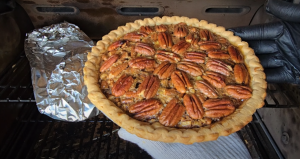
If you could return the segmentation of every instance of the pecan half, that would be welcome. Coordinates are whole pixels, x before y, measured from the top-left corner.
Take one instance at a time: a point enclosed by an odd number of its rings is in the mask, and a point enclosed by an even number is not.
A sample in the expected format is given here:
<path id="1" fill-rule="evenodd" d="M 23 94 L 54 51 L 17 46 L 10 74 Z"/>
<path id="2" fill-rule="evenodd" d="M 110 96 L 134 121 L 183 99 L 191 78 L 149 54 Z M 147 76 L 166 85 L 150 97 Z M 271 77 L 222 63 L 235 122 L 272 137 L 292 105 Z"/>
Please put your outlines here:
<path id="1" fill-rule="evenodd" d="M 234 67 L 234 73 L 235 81 L 239 84 L 243 84 L 241 83 L 248 84 L 249 80 L 249 77 L 248 72 L 246 68 L 243 64 L 236 64 Z"/>
<path id="2" fill-rule="evenodd" d="M 179 104 L 178 105 L 178 100 L 175 98 L 171 100 L 163 110 L 160 116 L 159 117 L 159 121 L 162 125 L 169 126 L 175 126 L 179 122 L 181 118 L 184 113 L 185 109 L 185 107 Z"/>
<path id="3" fill-rule="evenodd" d="M 140 85 L 137 92 L 139 94 L 143 94 L 146 99 L 150 99 L 150 98 L 154 97 L 160 85 L 160 81 L 159 81 L 158 77 L 151 75 L 153 76 L 147 76 L 145 79 Z"/>
<path id="4" fill-rule="evenodd" d="M 129 62 L 129 66 L 133 68 L 137 68 L 142 69 L 149 68 L 147 69 L 154 68 L 155 66 L 155 60 L 153 59 L 149 59 L 145 57 L 138 57 L 134 59 L 131 59 Z"/>
<path id="5" fill-rule="evenodd" d="M 112 89 L 112 95 L 117 96 L 115 97 L 121 96 L 127 92 L 131 86 L 133 82 L 133 80 L 132 76 L 126 75 L 124 75 L 120 77 L 113 86 Z"/>
<path id="6" fill-rule="evenodd" d="M 204 63 L 205 61 L 206 54 L 197 52 L 189 52 L 185 53 L 184 57 L 184 61 L 189 61 L 197 63 Z"/>
<path id="7" fill-rule="evenodd" d="M 230 71 L 233 71 L 232 67 L 229 65 L 221 61 L 217 60 L 210 59 L 206 64 L 206 66 L 209 70 L 219 73 L 223 75 L 228 76 L 230 75 Z"/>
<path id="8" fill-rule="evenodd" d="M 165 79 L 169 77 L 170 77 L 170 76 L 173 72 L 174 71 L 176 70 L 176 64 L 167 62 L 166 60 L 165 62 L 163 62 L 155 69 L 153 73 L 154 75 L 158 75 L 159 77 L 159 79 Z"/>
<path id="9" fill-rule="evenodd" d="M 202 119 L 204 114 L 204 110 L 203 109 L 202 104 L 199 99 L 195 94 L 190 95 L 186 94 L 183 98 L 184 105 L 186 108 L 186 110 L 189 116 L 193 119 Z"/>
<path id="10" fill-rule="evenodd" d="M 185 37 L 188 33 L 188 31 L 187 24 L 182 22 L 177 24 L 174 26 L 174 35 L 179 38 Z"/>
<path id="11" fill-rule="evenodd" d="M 179 41 L 177 44 L 173 45 L 172 50 L 174 52 L 178 54 L 179 54 L 183 55 L 190 46 L 190 43 L 188 43 L 185 41 Z"/>
<path id="12" fill-rule="evenodd" d="M 143 26 L 141 27 L 140 28 L 140 32 L 144 32 L 143 33 L 149 34 L 153 32 L 152 28 L 149 26 Z"/>
<path id="13" fill-rule="evenodd" d="M 234 98 L 239 99 L 246 99 L 251 98 L 252 94 L 252 89 L 246 86 L 234 85 L 229 85 L 225 87 L 225 90 L 226 94 Z"/>
<path id="14" fill-rule="evenodd" d="M 134 42 L 137 42 L 141 40 L 141 38 L 145 36 L 145 34 L 133 32 L 129 33 L 126 33 L 128 34 L 124 35 L 123 39 Z"/>
<path id="15" fill-rule="evenodd" d="M 156 115 L 162 108 L 162 104 L 159 100 L 155 99 L 150 99 L 146 100 L 140 101 L 134 104 L 129 107 L 129 112 L 135 115 L 134 116 L 134 117 L 141 120 L 148 119 L 149 119 Z"/>
<path id="16" fill-rule="evenodd" d="M 190 81 L 185 73 L 181 71 L 174 71 L 171 76 L 171 80 L 174 86 L 177 90 L 178 91 L 181 93 L 185 93 L 187 89 L 185 88 L 192 88 L 192 85 Z"/>
<path id="17" fill-rule="evenodd" d="M 187 36 L 186 36 L 185 40 L 187 40 L 185 41 L 191 43 L 192 46 L 197 47 L 198 45 L 198 43 L 200 40 L 199 36 L 195 33 L 191 33 Z"/>
<path id="18" fill-rule="evenodd" d="M 117 41 L 113 43 L 109 46 L 107 50 L 110 51 L 117 49 L 117 48 L 122 46 L 125 45 L 126 45 L 126 41 L 124 40 L 120 40 L 118 41 Z"/>
<path id="19" fill-rule="evenodd" d="M 217 92 L 214 88 L 204 81 L 197 81 L 195 84 L 195 86 L 199 91 L 205 95 L 210 98 L 216 98 L 218 97 L 218 93 Z"/>
<path id="20" fill-rule="evenodd" d="M 155 56 L 159 61 L 168 61 L 172 63 L 175 63 L 181 60 L 180 56 L 174 53 L 169 52 L 160 50 L 158 50 Z"/>
<path id="21" fill-rule="evenodd" d="M 198 76 L 202 75 L 204 71 L 203 70 L 201 67 L 202 66 L 197 65 L 197 64 L 192 62 L 182 61 L 183 62 L 179 62 L 177 65 L 177 67 L 178 69 L 186 72 L 193 76 Z"/>
<path id="22" fill-rule="evenodd" d="M 169 48 L 171 48 L 173 45 L 171 34 L 170 34 L 166 32 L 161 32 L 159 33 L 158 34 L 158 40 L 160 47 L 164 49 Z"/>
<path id="23" fill-rule="evenodd" d="M 118 75 L 124 70 L 128 67 L 128 62 L 127 62 L 120 64 L 116 66 L 112 67 L 108 78 L 112 78 Z"/>
<path id="24" fill-rule="evenodd" d="M 200 30 L 200 36 L 201 40 L 206 41 L 213 41 L 215 39 L 212 33 L 208 30 Z"/>
<path id="25" fill-rule="evenodd" d="M 139 42 L 137 43 L 136 43 L 135 47 L 135 51 L 141 54 L 151 56 L 155 54 L 155 52 L 154 48 L 149 45 L 149 44 Z"/>
<path id="26" fill-rule="evenodd" d="M 158 32 L 163 32 L 167 31 L 168 27 L 165 25 L 157 25 L 156 27 L 155 25 L 155 30 Z"/>
<path id="27" fill-rule="evenodd" d="M 233 46 L 231 44 L 228 48 L 228 53 L 230 54 L 232 61 L 234 61 L 236 63 L 242 63 L 243 62 L 243 58 L 239 51 Z"/>
<path id="28" fill-rule="evenodd" d="M 222 48 L 220 47 L 222 47 L 220 43 L 216 42 L 208 41 L 200 41 L 198 44 L 201 50 L 209 51 L 210 50 L 217 50 Z"/>
<path id="29" fill-rule="evenodd" d="M 220 118 L 226 116 L 227 116 L 234 112 L 235 108 L 232 103 L 229 99 L 209 99 L 203 103 L 203 107 L 207 109 L 205 112 L 205 116 L 207 117 L 214 118 Z"/>
<path id="30" fill-rule="evenodd" d="M 206 80 L 208 82 L 213 86 L 217 88 L 222 88 L 226 86 L 224 77 L 221 75 L 217 73 L 209 71 L 207 71 L 205 76 L 204 74 L 202 77 L 202 78 Z"/>
<path id="31" fill-rule="evenodd" d="M 115 54 L 111 56 L 102 64 L 102 66 L 100 68 L 100 72 L 103 72 L 108 69 L 119 59 L 119 55 Z"/>
<path id="32" fill-rule="evenodd" d="M 208 57 L 218 59 L 229 59 L 230 57 L 230 55 L 223 51 L 208 51 Z"/>

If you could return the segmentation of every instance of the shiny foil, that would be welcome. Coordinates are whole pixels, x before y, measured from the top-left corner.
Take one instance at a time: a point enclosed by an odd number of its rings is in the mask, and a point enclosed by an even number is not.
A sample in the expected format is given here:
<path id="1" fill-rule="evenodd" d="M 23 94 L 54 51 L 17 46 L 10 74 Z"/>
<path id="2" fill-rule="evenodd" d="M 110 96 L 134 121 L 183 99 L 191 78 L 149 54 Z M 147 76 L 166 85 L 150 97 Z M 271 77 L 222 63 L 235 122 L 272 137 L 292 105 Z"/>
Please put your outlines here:
<path id="1" fill-rule="evenodd" d="M 99 114 L 99 110 L 91 103 L 87 96 L 87 89 L 83 81 L 83 70 L 84 64 L 87 59 L 87 53 L 94 44 L 92 40 L 75 25 L 66 22 L 62 23 L 44 27 L 40 29 L 37 29 L 27 34 L 27 37 L 25 41 L 25 53 L 30 63 L 32 76 L 31 74 L 35 98 L 39 112 L 46 115 L 47 115 L 54 119 L 69 121 L 81 121 Z"/>

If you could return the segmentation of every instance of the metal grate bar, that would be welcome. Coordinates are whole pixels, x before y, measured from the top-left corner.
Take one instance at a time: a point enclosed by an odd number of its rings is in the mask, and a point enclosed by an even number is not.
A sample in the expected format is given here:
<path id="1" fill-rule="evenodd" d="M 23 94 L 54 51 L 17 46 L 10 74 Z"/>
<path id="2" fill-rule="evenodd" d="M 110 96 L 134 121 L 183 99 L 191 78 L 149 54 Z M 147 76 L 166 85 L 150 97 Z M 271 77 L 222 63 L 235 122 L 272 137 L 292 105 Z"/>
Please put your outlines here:
<path id="1" fill-rule="evenodd" d="M 92 145 L 92 142 L 94 134 L 98 119 L 98 117 L 95 118 L 96 123 L 95 121 L 92 129 L 91 135 L 89 140 L 91 145 Z M 85 158 L 88 159 L 90 154 L 91 148 L 91 146 L 90 146 L 87 153 Z"/>
<path id="2" fill-rule="evenodd" d="M 27 135 L 21 147 L 21 148 L 17 154 L 17 157 L 15 158 L 20 158 L 20 155 L 22 154 L 21 151 L 22 153 L 24 149 L 28 144 L 29 146 L 28 141 L 30 137 L 30 135 Z M 38 122 L 35 122 L 31 129 L 32 130 L 29 130 L 28 134 L 33 134 L 33 132 L 36 128 L 38 124 Z M 36 120 L 40 119 L 42 115 L 43 114 L 39 114 Z"/>
<path id="3" fill-rule="evenodd" d="M 116 159 L 118 159 L 119 155 L 119 151 L 120 143 L 120 137 L 118 135 L 117 139 L 117 143 L 116 154 Z"/>
<path id="4" fill-rule="evenodd" d="M 83 140 L 87 130 L 88 124 L 90 121 L 88 120 L 86 120 L 84 124 L 84 130 L 83 128 L 82 133 L 80 141 L 78 150 L 81 150 L 82 148 Z M 76 154 L 75 159 L 78 159 L 79 155 L 77 155 Z"/>
<path id="5" fill-rule="evenodd" d="M 5 85 L 3 89 L 0 93 L 0 96 L 2 96 L 4 92 L 8 89 L 12 82 L 15 81 L 16 78 L 18 78 L 18 76 L 14 76 L 7 84 L 8 85 Z M 21 73 L 25 68 L 27 67 L 22 67 L 21 69 Z M 28 64 L 28 63 L 27 62 L 27 64 Z"/>
<path id="6" fill-rule="evenodd" d="M 98 138 L 96 150 L 96 154 L 95 158 L 98 159 L 99 157 L 100 150 L 102 138 L 103 136 L 103 132 L 106 125 L 105 121 L 106 122 L 107 121 L 105 116 L 101 121 L 103 121 L 103 125 L 102 123 L 99 129 L 100 132 L 98 133 L 100 133 Z"/>
<path id="7" fill-rule="evenodd" d="M 51 122 L 46 134 L 45 137 L 42 142 L 40 147 L 36 156 L 36 159 L 40 158 L 41 153 L 44 146 L 45 146 L 46 140 L 47 140 L 51 130 L 54 124 L 53 123 L 55 122 Z"/>
<path id="8" fill-rule="evenodd" d="M 106 159 L 110 158 L 109 157 L 109 153 L 110 149 L 111 139 L 112 133 L 113 123 L 108 123 L 110 128 L 109 127 L 109 131 L 110 135 L 109 135 L 107 140 L 108 140 L 107 144 L 107 148 L 106 151 L 107 149 L 106 154 Z"/>
<path id="9" fill-rule="evenodd" d="M 72 132 L 71 136 L 70 134 L 71 137 L 68 149 L 66 153 L 66 159 L 73 158 L 71 156 L 72 154 L 71 153 L 73 148 L 73 144 L 75 139 L 76 134 Z M 74 128 L 80 127 L 79 126 L 80 123 L 76 122 L 76 123 L 72 123 L 72 126 L 74 124 Z"/>
<path id="10" fill-rule="evenodd" d="M 15 141 L 14 141 L 12 146 L 10 147 L 10 151 L 8 151 L 7 159 L 8 158 L 10 158 L 11 154 L 17 145 L 18 141 L 20 141 L 20 139 L 27 127 L 29 123 L 27 121 L 20 131 L 18 131 L 18 135 L 15 139 Z M 31 117 L 32 119 L 32 116 L 37 112 L 33 111 L 30 113 L 30 115 L 28 119 L 29 121 Z"/>
<path id="11" fill-rule="evenodd" d="M 46 156 L 46 159 L 48 159 L 52 151 L 55 141 L 54 139 L 56 139 L 56 138 L 58 134 L 59 133 L 55 133 L 53 137 L 53 140 L 51 141 L 49 150 Z M 61 128 L 62 124 L 62 122 L 58 121 L 56 122 L 59 122 L 58 128 Z"/>
<path id="12" fill-rule="evenodd" d="M 128 141 L 124 141 L 126 142 L 126 148 L 125 159 L 128 159 L 129 157 L 130 146 Z"/>

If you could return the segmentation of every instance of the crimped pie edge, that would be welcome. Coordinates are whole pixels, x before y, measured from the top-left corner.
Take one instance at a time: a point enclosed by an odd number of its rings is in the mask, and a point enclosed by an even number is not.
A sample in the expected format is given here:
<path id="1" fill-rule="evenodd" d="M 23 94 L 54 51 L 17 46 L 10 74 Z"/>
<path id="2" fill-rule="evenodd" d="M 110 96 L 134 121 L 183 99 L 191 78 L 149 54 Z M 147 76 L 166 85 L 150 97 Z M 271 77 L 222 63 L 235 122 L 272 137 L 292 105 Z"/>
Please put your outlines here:
<path id="1" fill-rule="evenodd" d="M 225 28 L 208 22 L 204 20 L 200 21 L 194 18 L 180 17 L 176 16 L 170 17 L 165 16 L 161 17 L 147 18 L 143 20 L 137 20 L 133 23 L 128 23 L 124 26 L 121 26 L 101 38 L 103 39 L 97 42 L 97 43 L 88 54 L 84 69 L 84 81 L 87 87 L 88 97 L 95 106 L 114 122 L 129 132 L 138 136 L 139 137 L 151 140 L 165 142 L 174 142 L 187 144 L 191 144 L 195 142 L 201 142 L 215 140 L 220 136 L 226 136 L 239 130 L 249 123 L 252 119 L 252 116 L 256 110 L 264 105 L 264 100 L 266 96 L 266 92 L 267 84 L 265 80 L 265 74 L 259 60 L 255 55 L 254 51 L 249 47 L 247 42 L 241 41 L 241 38 L 233 35 L 233 32 L 224 30 Z M 99 83 L 99 72 L 101 55 L 105 52 L 108 46 L 114 41 L 127 33 L 137 30 L 142 26 L 151 26 L 165 24 L 176 24 L 184 21 L 188 25 L 204 29 L 207 29 L 225 38 L 233 45 L 237 47 L 239 51 L 243 54 L 245 63 L 251 77 L 250 86 L 253 90 L 252 97 L 245 102 L 232 114 L 209 126 L 198 128 L 184 129 L 165 127 L 158 122 L 150 123 L 139 121 L 127 115 L 121 108 L 117 107 L 114 103 L 107 99 L 101 91 Z"/>

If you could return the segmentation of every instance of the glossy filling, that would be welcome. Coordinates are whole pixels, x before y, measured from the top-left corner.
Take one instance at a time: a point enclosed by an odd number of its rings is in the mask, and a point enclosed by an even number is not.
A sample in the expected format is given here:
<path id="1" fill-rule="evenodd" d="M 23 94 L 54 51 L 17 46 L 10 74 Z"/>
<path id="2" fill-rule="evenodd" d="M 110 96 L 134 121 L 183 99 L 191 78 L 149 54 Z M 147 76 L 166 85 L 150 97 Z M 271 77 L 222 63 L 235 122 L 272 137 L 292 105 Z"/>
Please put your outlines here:
<path id="1" fill-rule="evenodd" d="M 125 35 L 110 45 L 107 52 L 102 55 L 100 66 L 100 78 L 99 82 L 102 91 L 106 96 L 110 100 L 125 111 L 129 115 L 139 120 L 152 123 L 157 122 L 170 127 L 191 128 L 205 126 L 217 121 L 222 120 L 222 118 L 231 114 L 246 100 L 251 97 L 252 90 L 249 86 L 250 77 L 242 57 L 237 48 L 233 46 L 225 39 L 207 30 L 188 26 L 184 22 L 174 25 L 147 26 L 133 32 Z"/>

